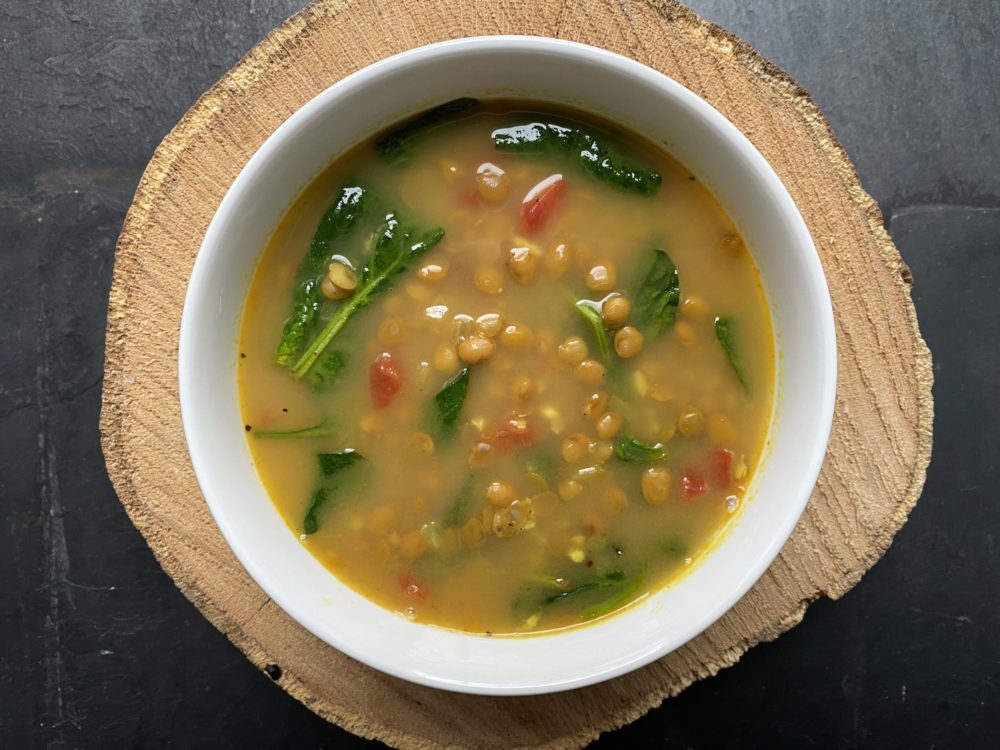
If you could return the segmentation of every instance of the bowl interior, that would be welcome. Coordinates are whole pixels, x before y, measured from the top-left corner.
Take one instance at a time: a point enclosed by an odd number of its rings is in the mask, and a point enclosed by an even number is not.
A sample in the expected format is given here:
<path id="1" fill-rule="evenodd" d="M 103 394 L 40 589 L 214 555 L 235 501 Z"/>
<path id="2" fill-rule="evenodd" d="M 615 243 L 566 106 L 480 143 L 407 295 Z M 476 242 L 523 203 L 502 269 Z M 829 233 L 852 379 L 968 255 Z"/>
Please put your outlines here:
<path id="1" fill-rule="evenodd" d="M 366 68 L 325 91 L 290 118 L 257 152 L 228 192 L 208 230 L 192 274 L 182 321 L 179 370 L 182 414 L 195 472 L 215 519 L 238 558 L 267 594 L 310 631 L 345 653 L 393 675 L 440 688 L 491 694 L 539 693 L 582 686 L 630 671 L 681 645 L 720 617 L 761 575 L 790 534 L 811 492 L 823 457 L 832 415 L 836 359 L 830 300 L 816 252 L 794 203 L 763 158 L 725 118 L 679 84 L 633 61 L 594 48 L 539 38 L 492 37 L 448 42 L 409 52 Z M 768 447 L 746 504 L 714 551 L 684 578 L 619 615 L 579 629 L 527 638 L 490 638 L 411 623 L 354 593 L 323 568 L 287 529 L 259 481 L 246 444 L 236 391 L 237 340 L 242 308 L 252 273 L 271 232 L 294 198 L 329 161 L 371 132 L 423 107 L 462 95 L 540 99 L 582 108 L 610 118 L 662 145 L 706 183 L 739 227 L 760 270 L 774 321 L 779 379 Z"/>

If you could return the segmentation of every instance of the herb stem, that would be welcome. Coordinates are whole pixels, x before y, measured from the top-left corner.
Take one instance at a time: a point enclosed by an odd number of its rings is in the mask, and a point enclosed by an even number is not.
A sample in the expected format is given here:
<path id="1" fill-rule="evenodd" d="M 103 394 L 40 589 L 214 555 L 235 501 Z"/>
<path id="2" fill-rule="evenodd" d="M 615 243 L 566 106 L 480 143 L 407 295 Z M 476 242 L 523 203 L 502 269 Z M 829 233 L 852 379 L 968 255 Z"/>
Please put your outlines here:
<path id="1" fill-rule="evenodd" d="M 332 428 L 328 426 L 326 420 L 315 425 L 308 427 L 289 430 L 254 430 L 253 434 L 255 438 L 276 439 L 286 439 L 326 437 L 332 435 Z"/>

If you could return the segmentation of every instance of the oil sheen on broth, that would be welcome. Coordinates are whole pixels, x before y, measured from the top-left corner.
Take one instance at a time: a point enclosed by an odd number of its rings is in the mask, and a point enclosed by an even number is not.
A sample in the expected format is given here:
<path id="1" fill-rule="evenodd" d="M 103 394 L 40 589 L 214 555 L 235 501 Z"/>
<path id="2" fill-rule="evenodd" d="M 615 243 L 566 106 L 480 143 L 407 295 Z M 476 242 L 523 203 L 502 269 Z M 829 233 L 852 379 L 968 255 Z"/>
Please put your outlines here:
<path id="1" fill-rule="evenodd" d="M 762 451 L 773 404 L 774 356 L 769 314 L 755 265 L 734 226 L 707 190 L 679 163 L 637 136 L 583 113 L 526 102 L 457 100 L 354 148 L 321 173 L 288 210 L 261 258 L 246 302 L 240 342 L 239 387 L 250 449 L 263 482 L 286 522 L 318 560 L 355 591 L 411 620 L 484 634 L 530 633 L 573 626 L 611 614 L 667 584 L 702 556 L 739 507 Z"/>

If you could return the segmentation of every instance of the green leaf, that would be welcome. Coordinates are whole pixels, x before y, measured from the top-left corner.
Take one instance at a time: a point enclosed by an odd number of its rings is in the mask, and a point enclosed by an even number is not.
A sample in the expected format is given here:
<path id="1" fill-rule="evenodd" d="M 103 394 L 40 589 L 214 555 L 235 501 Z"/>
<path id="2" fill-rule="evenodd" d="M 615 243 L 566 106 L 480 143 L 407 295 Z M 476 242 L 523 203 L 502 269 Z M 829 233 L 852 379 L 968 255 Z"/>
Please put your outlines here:
<path id="1" fill-rule="evenodd" d="M 300 283 L 293 293 L 292 309 L 284 324 L 281 338 L 275 352 L 273 361 L 280 365 L 291 365 L 319 317 L 321 306 L 319 283 L 315 278 L 309 278 Z"/>
<path id="2" fill-rule="evenodd" d="M 747 380 L 736 350 L 732 322 L 730 318 L 715 317 L 715 336 L 720 345 L 725 352 L 732 369 L 745 391 L 749 391 Z"/>
<path id="3" fill-rule="evenodd" d="M 615 454 L 621 461 L 632 463 L 642 463 L 662 460 L 667 455 L 661 444 L 650 445 L 642 442 L 632 436 L 622 434 L 615 440 Z"/>
<path id="4" fill-rule="evenodd" d="M 398 165 L 405 163 L 412 157 L 412 143 L 414 139 L 429 128 L 454 118 L 478 105 L 478 100 L 470 97 L 463 97 L 446 102 L 417 116 L 398 128 L 381 137 L 375 144 L 376 151 L 389 162 Z"/>
<path id="5" fill-rule="evenodd" d="M 612 587 L 625 580 L 626 576 L 624 572 L 620 570 L 613 570 L 605 574 L 596 578 L 555 594 L 547 596 L 543 599 L 543 605 L 548 605 L 564 601 L 590 591 Z"/>
<path id="6" fill-rule="evenodd" d="M 368 190 L 356 185 L 349 185 L 342 188 L 340 194 L 321 219 L 312 239 L 305 261 L 309 266 L 305 269 L 311 275 L 321 272 L 329 261 L 332 254 L 332 242 L 353 230 L 369 208 L 375 203 L 374 195 Z"/>
<path id="7" fill-rule="evenodd" d="M 527 459 L 525 468 L 527 473 L 535 477 L 543 483 L 549 488 L 554 484 L 554 478 L 556 474 L 556 468 L 557 462 L 551 454 L 540 449 L 536 449 Z"/>
<path id="8" fill-rule="evenodd" d="M 651 337 L 655 337 L 669 328 L 675 323 L 680 297 L 679 275 L 675 265 L 666 252 L 654 247 L 649 268 L 634 298 L 635 317 L 638 327 Z"/>
<path id="9" fill-rule="evenodd" d="M 341 350 L 328 350 L 321 355 L 307 374 L 308 379 L 312 382 L 314 391 L 320 391 L 335 381 L 348 362 L 348 354 Z"/>
<path id="10" fill-rule="evenodd" d="M 388 270 L 392 268 L 404 254 L 405 246 L 411 235 L 411 229 L 401 223 L 395 212 L 386 215 L 385 220 L 374 235 L 374 242 L 372 252 L 364 272 L 364 281 L 383 278 Z"/>
<path id="11" fill-rule="evenodd" d="M 303 521 L 303 530 L 306 535 L 311 535 L 319 529 L 319 512 L 332 499 L 337 488 L 335 484 L 329 483 L 328 479 L 362 460 L 363 456 L 352 449 L 345 449 L 337 452 L 316 454 L 321 474 L 325 482 L 315 490 Z"/>
<path id="12" fill-rule="evenodd" d="M 327 425 L 326 420 L 309 427 L 287 430 L 253 430 L 254 438 L 275 439 L 299 439 L 323 437 L 327 437 L 333 434 L 332 427 Z"/>
<path id="13" fill-rule="evenodd" d="M 465 519 L 467 515 L 468 507 L 472 499 L 474 490 L 472 481 L 468 480 L 462 487 L 455 497 L 442 519 L 442 523 L 445 528 L 453 528 L 459 526 Z"/>
<path id="14" fill-rule="evenodd" d="M 449 435 L 453 433 L 459 421 L 461 413 L 467 394 L 471 371 L 470 367 L 465 367 L 454 377 L 444 385 L 434 398 L 435 409 L 438 423 L 442 435 Z"/>
<path id="15" fill-rule="evenodd" d="M 662 547 L 664 552 L 669 556 L 682 558 L 687 556 L 688 552 L 688 548 L 686 544 L 679 539 L 673 538 L 665 542 Z"/>
<path id="16" fill-rule="evenodd" d="M 322 304 L 320 286 L 325 264 L 330 260 L 333 242 L 353 231 L 364 214 L 377 201 L 369 191 L 356 185 L 349 185 L 342 188 L 337 198 L 321 219 L 312 239 L 309 248 L 298 269 L 296 286 L 293 292 L 292 309 L 284 325 L 281 338 L 275 352 L 274 363 L 287 366 L 292 364 L 318 321 Z"/>
<path id="17" fill-rule="evenodd" d="M 311 500 L 303 521 L 303 530 L 306 535 L 315 534 L 319 527 L 318 513 L 329 500 L 329 493 L 327 487 L 320 487 L 314 493 Z"/>
<path id="18" fill-rule="evenodd" d="M 612 363 L 611 354 L 612 348 L 611 337 L 604 324 L 603 317 L 597 307 L 597 303 L 590 300 L 579 300 L 574 303 L 574 308 L 591 329 L 603 359 L 607 363 Z"/>
<path id="19" fill-rule="evenodd" d="M 329 477 L 338 472 L 353 465 L 364 458 L 363 456 L 352 449 L 346 449 L 332 453 L 322 453 L 317 455 L 321 473 L 325 477 Z"/>
<path id="20" fill-rule="evenodd" d="M 582 129 L 538 122 L 534 122 L 494 130 L 492 136 L 496 149 L 506 152 L 524 154 L 549 154 L 566 156 L 596 178 L 614 187 L 628 191 L 649 195 L 657 191 L 662 181 L 661 175 L 657 171 L 636 166 L 622 160 L 592 134 Z"/>
<path id="21" fill-rule="evenodd" d="M 613 612 L 626 604 L 633 598 L 640 588 L 645 576 L 646 568 L 645 563 L 637 574 L 624 586 L 619 589 L 609 598 L 593 605 L 582 612 L 582 619 L 589 620 Z"/>
<path id="22" fill-rule="evenodd" d="M 309 344 L 292 369 L 292 374 L 297 378 L 301 378 L 309 372 L 337 334 L 352 316 L 389 289 L 391 280 L 406 270 L 413 261 L 423 255 L 438 243 L 444 235 L 444 229 L 438 228 L 427 231 L 414 242 L 412 230 L 402 225 L 395 213 L 389 213 L 374 235 L 372 252 L 362 279 L 354 295 L 342 302 L 313 341 Z"/>

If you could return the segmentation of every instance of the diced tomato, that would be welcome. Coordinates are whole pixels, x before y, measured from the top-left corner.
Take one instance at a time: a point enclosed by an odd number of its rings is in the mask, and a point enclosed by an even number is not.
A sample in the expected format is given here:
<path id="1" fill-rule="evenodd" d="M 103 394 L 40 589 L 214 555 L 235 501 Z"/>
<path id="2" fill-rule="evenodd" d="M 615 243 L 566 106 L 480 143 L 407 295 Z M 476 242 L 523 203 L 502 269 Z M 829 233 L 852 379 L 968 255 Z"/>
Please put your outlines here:
<path id="1" fill-rule="evenodd" d="M 427 594 L 426 590 L 422 584 L 408 572 L 402 572 L 399 577 L 399 585 L 404 594 L 416 600 L 422 601 L 426 598 Z"/>
<path id="2" fill-rule="evenodd" d="M 565 182 L 561 174 L 553 174 L 535 185 L 526 195 L 521 205 L 520 218 L 520 223 L 522 231 L 529 233 L 536 231 L 546 222 L 559 202 L 565 187 Z"/>
<path id="3" fill-rule="evenodd" d="M 493 429 L 484 433 L 482 437 L 483 442 L 490 444 L 500 454 L 509 453 L 532 444 L 538 438 L 532 425 L 524 415 L 512 415 L 501 422 Z"/>
<path id="4" fill-rule="evenodd" d="M 719 489 L 723 489 L 728 488 L 732 480 L 732 469 L 734 453 L 727 449 L 714 449 L 709 453 L 709 458 L 712 469 L 714 481 Z"/>
<path id="5" fill-rule="evenodd" d="M 389 353 L 382 353 L 371 364 L 369 370 L 369 380 L 372 403 L 376 409 L 382 409 L 390 404 L 400 390 L 402 382 L 399 372 Z"/>
<path id="6" fill-rule="evenodd" d="M 470 188 L 472 189 L 460 191 L 456 196 L 456 201 L 459 205 L 466 206 L 479 206 L 482 202 L 481 196 L 477 187 Z"/>
<path id="7" fill-rule="evenodd" d="M 691 467 L 686 467 L 682 477 L 682 497 L 685 499 L 693 499 L 705 493 L 708 489 L 704 474 L 698 469 Z"/>

